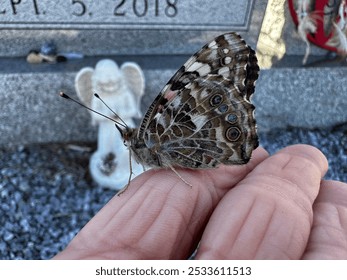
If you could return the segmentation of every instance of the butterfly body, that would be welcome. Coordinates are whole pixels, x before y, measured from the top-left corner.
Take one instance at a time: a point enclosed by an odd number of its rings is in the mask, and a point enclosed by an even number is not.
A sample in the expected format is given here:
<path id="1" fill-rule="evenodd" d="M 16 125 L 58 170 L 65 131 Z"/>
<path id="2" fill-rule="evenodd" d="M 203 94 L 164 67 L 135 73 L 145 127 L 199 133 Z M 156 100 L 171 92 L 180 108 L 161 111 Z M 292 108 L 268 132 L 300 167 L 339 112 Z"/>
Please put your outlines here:
<path id="1" fill-rule="evenodd" d="M 254 91 L 255 81 L 258 77 L 259 69 L 254 51 L 235 33 L 226 33 L 216 38 L 189 59 L 175 74 L 152 103 L 144 117 L 138 129 L 124 128 L 121 134 L 136 160 L 144 166 L 155 167 L 181 167 L 193 169 L 200 168 L 214 168 L 221 164 L 244 164 L 248 162 L 252 152 L 258 145 L 258 140 L 254 115 L 255 108 L 250 99 Z"/>

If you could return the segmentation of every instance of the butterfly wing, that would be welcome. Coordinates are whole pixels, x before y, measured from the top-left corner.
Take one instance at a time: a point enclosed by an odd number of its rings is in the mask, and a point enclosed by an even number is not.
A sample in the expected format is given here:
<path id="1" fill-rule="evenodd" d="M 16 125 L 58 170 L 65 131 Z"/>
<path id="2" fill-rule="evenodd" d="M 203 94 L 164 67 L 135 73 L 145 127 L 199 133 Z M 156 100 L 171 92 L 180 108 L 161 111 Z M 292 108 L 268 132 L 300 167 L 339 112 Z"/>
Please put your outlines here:
<path id="1" fill-rule="evenodd" d="M 175 74 L 154 101 L 147 112 L 139 129 L 137 138 L 143 140 L 152 155 L 157 154 L 157 166 L 164 166 L 174 165 L 192 168 L 210 168 L 222 164 L 244 164 L 250 159 L 251 152 L 258 146 L 255 121 L 253 116 L 254 106 L 249 102 L 254 90 L 254 84 L 258 76 L 259 69 L 254 51 L 235 33 L 228 33 L 218 37 L 190 58 Z"/>

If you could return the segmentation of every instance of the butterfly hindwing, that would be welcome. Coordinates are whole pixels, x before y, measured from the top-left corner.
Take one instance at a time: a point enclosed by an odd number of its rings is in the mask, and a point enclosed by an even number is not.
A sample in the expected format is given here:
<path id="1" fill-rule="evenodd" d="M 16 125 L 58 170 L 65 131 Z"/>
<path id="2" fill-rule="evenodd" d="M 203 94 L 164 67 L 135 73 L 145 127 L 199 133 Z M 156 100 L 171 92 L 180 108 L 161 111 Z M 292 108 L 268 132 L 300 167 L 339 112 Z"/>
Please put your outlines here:
<path id="1" fill-rule="evenodd" d="M 174 165 L 193 168 L 210 168 L 222 164 L 243 164 L 249 160 L 252 150 L 258 145 L 256 132 L 249 128 L 255 127 L 255 121 L 253 117 L 254 106 L 243 99 L 238 88 L 225 78 L 218 75 L 208 75 L 203 78 L 198 78 L 185 86 L 181 93 L 176 96 L 165 108 L 161 114 L 157 114 L 151 121 L 145 135 L 145 139 L 152 139 L 157 137 L 161 156 L 167 159 Z"/>

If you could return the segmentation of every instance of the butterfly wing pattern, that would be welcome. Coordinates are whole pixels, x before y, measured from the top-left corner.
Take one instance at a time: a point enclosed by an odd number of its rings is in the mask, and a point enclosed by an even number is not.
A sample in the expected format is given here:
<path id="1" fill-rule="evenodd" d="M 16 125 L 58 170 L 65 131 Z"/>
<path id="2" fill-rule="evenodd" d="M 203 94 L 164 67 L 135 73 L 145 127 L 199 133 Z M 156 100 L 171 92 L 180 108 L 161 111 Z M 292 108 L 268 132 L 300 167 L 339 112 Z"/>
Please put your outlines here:
<path id="1" fill-rule="evenodd" d="M 194 55 L 177 71 L 153 102 L 146 113 L 140 126 L 132 135 L 128 142 L 132 153 L 139 162 L 145 166 L 159 167 L 212 168 L 222 164 L 230 165 L 235 164 L 244 164 L 248 162 L 252 152 L 258 145 L 258 139 L 254 114 L 255 107 L 250 100 L 254 91 L 259 69 L 255 53 L 237 33 L 227 33 L 217 37 Z"/>

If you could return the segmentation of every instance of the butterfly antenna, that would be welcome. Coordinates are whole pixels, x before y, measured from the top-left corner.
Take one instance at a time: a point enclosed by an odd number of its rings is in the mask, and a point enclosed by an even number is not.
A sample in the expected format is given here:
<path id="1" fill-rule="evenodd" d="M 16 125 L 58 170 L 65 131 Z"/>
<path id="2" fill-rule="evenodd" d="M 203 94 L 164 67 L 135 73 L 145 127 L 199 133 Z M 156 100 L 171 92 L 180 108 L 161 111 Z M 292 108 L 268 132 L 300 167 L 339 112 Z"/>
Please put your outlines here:
<path id="1" fill-rule="evenodd" d="M 96 111 L 80 102 L 73 98 L 63 92 L 60 92 L 59 95 L 64 98 L 74 102 L 88 110 L 97 114 L 105 118 L 110 120 L 118 125 L 122 126 L 126 128 L 127 126 L 124 122 L 124 121 L 120 119 L 123 122 L 121 123 L 116 120 L 101 113 Z M 115 113 L 116 117 L 118 117 L 117 113 L 116 115 Z M 112 109 L 111 111 L 113 112 Z"/>
<path id="2" fill-rule="evenodd" d="M 123 123 L 126 128 L 127 126 L 127 125 L 112 108 L 108 106 L 104 100 L 96 93 L 94 93 L 94 96 L 100 100 L 115 116 Z"/>

